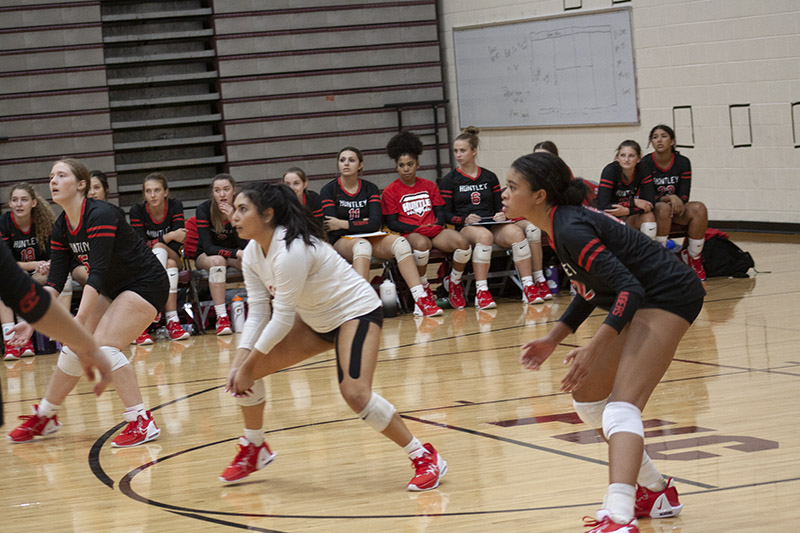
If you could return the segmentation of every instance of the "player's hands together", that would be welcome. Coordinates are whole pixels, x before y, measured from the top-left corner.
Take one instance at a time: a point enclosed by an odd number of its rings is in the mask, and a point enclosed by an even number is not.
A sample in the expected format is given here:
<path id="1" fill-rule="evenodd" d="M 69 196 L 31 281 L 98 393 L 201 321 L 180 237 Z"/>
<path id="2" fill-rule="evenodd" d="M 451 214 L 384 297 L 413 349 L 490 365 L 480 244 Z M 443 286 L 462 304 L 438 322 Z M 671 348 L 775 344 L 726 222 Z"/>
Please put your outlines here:
<path id="1" fill-rule="evenodd" d="M 242 366 L 232 369 L 229 378 L 228 386 L 226 390 L 232 393 L 233 397 L 241 397 L 248 396 L 252 391 L 252 387 L 255 381 L 252 375 L 252 371 L 247 364 L 243 364 Z"/>
<path id="2" fill-rule="evenodd" d="M 521 365 L 528 370 L 539 370 L 541 366 L 548 358 L 556 348 L 557 343 L 549 340 L 545 337 L 531 341 L 523 345 L 520 360 Z"/>
<path id="3" fill-rule="evenodd" d="M 635 198 L 634 203 L 635 207 L 642 209 L 646 213 L 653 212 L 653 204 L 646 200 L 639 198 Z"/>
<path id="4" fill-rule="evenodd" d="M 603 210 L 607 213 L 613 216 L 618 217 L 628 216 L 630 214 L 630 210 L 628 207 L 622 206 L 618 204 L 613 204 L 610 208 Z"/>
<path id="5" fill-rule="evenodd" d="M 323 223 L 324 229 L 329 232 L 332 231 L 349 229 L 349 222 L 335 217 L 329 216 L 325 216 L 325 219 Z"/>

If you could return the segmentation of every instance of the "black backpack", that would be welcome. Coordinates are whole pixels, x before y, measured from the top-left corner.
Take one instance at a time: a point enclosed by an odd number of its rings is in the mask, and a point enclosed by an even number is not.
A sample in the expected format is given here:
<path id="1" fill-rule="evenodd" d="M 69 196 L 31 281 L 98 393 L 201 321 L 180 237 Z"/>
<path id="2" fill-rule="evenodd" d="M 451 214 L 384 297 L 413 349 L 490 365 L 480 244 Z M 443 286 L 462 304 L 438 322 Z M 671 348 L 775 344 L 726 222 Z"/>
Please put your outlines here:
<path id="1" fill-rule="evenodd" d="M 754 268 L 754 261 L 749 253 L 744 251 L 728 239 L 718 235 L 706 240 L 704 246 L 702 254 L 705 272 L 707 277 L 724 277 L 745 278 L 749 277 L 747 272 L 750 268 Z"/>

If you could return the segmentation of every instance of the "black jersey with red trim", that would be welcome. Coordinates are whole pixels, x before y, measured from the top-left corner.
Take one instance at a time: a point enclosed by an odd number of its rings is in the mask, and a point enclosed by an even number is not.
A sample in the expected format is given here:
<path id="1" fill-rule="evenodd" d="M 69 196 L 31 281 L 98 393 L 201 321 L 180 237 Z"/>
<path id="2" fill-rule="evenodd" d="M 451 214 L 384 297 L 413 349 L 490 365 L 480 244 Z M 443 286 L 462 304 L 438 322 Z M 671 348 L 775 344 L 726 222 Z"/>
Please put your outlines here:
<path id="1" fill-rule="evenodd" d="M 0 271 L 2 275 L 0 279 L 0 299 L 28 322 L 35 322 L 43 316 L 49 307 L 50 297 L 46 291 L 18 266 L 16 260 L 9 249 L 5 246 L 0 246 Z"/>
<path id="2" fill-rule="evenodd" d="M 655 198 L 658 202 L 663 196 L 672 194 L 676 195 L 685 203 L 689 201 L 692 174 L 690 160 L 678 152 L 673 152 L 672 158 L 670 163 L 665 169 L 659 166 L 654 157 L 654 153 L 650 153 L 643 158 L 640 163 L 651 176 L 653 180 L 655 189 Z"/>
<path id="3" fill-rule="evenodd" d="M 17 224 L 11 211 L 0 215 L 0 236 L 11 251 L 14 258 L 18 262 L 43 261 L 49 260 L 49 242 L 44 243 L 44 246 L 39 246 L 37 241 L 35 227 L 32 223 L 27 232 L 23 231 Z"/>
<path id="4" fill-rule="evenodd" d="M 117 294 L 121 288 L 135 286 L 139 281 L 155 279 L 165 275 L 164 269 L 156 257 L 126 221 L 122 211 L 102 201 L 85 198 L 82 203 L 80 219 L 73 222 L 68 220 L 64 211 L 56 220 L 51 233 L 51 264 L 47 285 L 59 289 L 63 288 L 70 270 L 73 257 L 87 267 L 89 273 L 87 283 L 101 294 L 108 295 Z"/>
<path id="5" fill-rule="evenodd" d="M 636 165 L 633 176 L 630 182 L 626 182 L 624 173 L 619 163 L 615 161 L 605 166 L 601 174 L 595 205 L 600 209 L 608 209 L 615 204 L 631 209 L 631 215 L 643 212 L 640 208 L 636 208 L 634 202 L 635 197 L 649 201 L 652 205 L 655 201 L 655 191 L 652 177 L 640 163 Z"/>
<path id="6" fill-rule="evenodd" d="M 328 233 L 329 243 L 334 243 L 343 235 L 375 232 L 380 230 L 382 219 L 380 192 L 376 184 L 360 178 L 358 190 L 352 195 L 341 187 L 341 177 L 326 184 L 322 189 L 320 193 L 323 215 L 349 221 L 349 228 L 345 230 L 338 230 Z"/>
<path id="7" fill-rule="evenodd" d="M 195 218 L 196 218 L 198 238 L 197 244 L 196 257 L 203 253 L 210 256 L 219 255 L 228 258 L 235 258 L 239 250 L 244 250 L 248 242 L 247 240 L 239 238 L 237 233 L 229 221 L 226 222 L 221 233 L 215 231 L 211 221 L 211 204 L 212 200 L 207 200 L 197 206 Z"/>
<path id="8" fill-rule="evenodd" d="M 502 210 L 501 189 L 497 176 L 492 172 L 479 166 L 477 175 L 473 177 L 466 174 L 458 168 L 452 170 L 441 179 L 439 187 L 440 193 L 445 203 L 444 208 L 447 222 L 458 226 L 463 225 L 464 218 L 471 214 L 475 214 L 485 219 L 490 218 Z"/>
<path id="9" fill-rule="evenodd" d="M 308 190 L 304 192 L 303 203 L 311 212 L 314 217 L 323 220 L 323 211 L 322 207 L 321 198 L 319 194 L 313 191 L 308 191 Z"/>
<path id="10" fill-rule="evenodd" d="M 608 214 L 587 206 L 556 206 L 551 211 L 553 245 L 562 267 L 578 293 L 560 319 L 574 331 L 597 306 L 609 312 L 604 322 L 620 332 L 640 307 L 652 307 L 665 308 L 690 302 L 703 297 L 705 293 L 697 274 L 663 246 Z"/>
<path id="11" fill-rule="evenodd" d="M 178 199 L 168 198 L 166 209 L 161 219 L 158 220 L 151 214 L 148 203 L 140 204 L 134 204 L 130 210 L 130 225 L 145 242 L 151 247 L 157 242 L 164 243 L 163 236 L 168 233 L 183 228 L 185 223 L 182 202 Z"/>

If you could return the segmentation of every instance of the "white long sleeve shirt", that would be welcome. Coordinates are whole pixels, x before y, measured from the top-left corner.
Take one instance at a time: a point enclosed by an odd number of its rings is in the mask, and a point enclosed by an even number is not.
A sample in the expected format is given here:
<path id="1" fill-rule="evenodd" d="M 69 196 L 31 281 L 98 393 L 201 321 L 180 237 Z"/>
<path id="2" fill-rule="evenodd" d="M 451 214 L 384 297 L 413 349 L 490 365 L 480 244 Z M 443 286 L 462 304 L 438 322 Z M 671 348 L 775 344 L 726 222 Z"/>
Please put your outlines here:
<path id="1" fill-rule="evenodd" d="M 287 249 L 285 239 L 286 227 L 278 226 L 275 231 L 267 255 L 256 241 L 250 241 L 244 250 L 243 261 L 243 274 L 248 297 L 249 312 L 239 346 L 248 350 L 254 348 L 266 354 L 288 334 L 294 323 L 296 313 L 312 330 L 323 333 L 334 330 L 345 322 L 375 310 L 382 303 L 373 288 L 328 244 L 314 238 L 312 246 L 308 245 L 298 236 Z M 273 313 L 269 316 L 270 298 Z"/>

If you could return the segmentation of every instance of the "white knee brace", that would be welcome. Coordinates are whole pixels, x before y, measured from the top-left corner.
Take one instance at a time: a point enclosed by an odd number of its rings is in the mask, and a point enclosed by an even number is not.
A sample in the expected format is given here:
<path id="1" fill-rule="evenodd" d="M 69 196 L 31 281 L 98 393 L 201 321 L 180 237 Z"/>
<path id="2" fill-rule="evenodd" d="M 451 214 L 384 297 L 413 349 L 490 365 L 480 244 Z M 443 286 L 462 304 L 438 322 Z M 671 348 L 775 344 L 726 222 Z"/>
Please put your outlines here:
<path id="1" fill-rule="evenodd" d="M 389 424 L 396 410 L 394 406 L 388 401 L 379 395 L 373 392 L 367 406 L 358 415 L 372 428 L 379 432 L 384 431 Z"/>
<path id="2" fill-rule="evenodd" d="M 512 244 L 512 258 L 515 263 L 524 260 L 531 258 L 531 250 L 529 242 L 527 240 L 523 240 Z"/>
<path id="3" fill-rule="evenodd" d="M 466 249 L 456 249 L 453 253 L 453 260 L 455 263 L 464 264 L 468 262 L 472 256 L 472 248 L 471 246 Z"/>
<path id="4" fill-rule="evenodd" d="M 650 238 L 655 240 L 657 228 L 657 222 L 643 222 L 640 227 L 640 231 Z"/>
<path id="5" fill-rule="evenodd" d="M 488 245 L 480 244 L 475 244 L 474 249 L 474 253 L 472 259 L 473 264 L 489 264 L 491 260 L 492 246 Z"/>
<path id="6" fill-rule="evenodd" d="M 371 261 L 372 255 L 372 246 L 369 241 L 362 239 L 358 239 L 354 244 L 352 250 L 353 257 L 353 261 L 359 258 L 365 258 L 369 261 Z"/>
<path id="7" fill-rule="evenodd" d="M 398 237 L 393 243 L 391 248 L 393 254 L 395 258 L 398 263 L 403 260 L 412 255 L 412 250 L 410 245 L 407 240 L 403 237 Z"/>
<path id="8" fill-rule="evenodd" d="M 541 230 L 533 224 L 529 224 L 525 229 L 526 238 L 530 244 L 541 242 Z"/>
<path id="9" fill-rule="evenodd" d="M 57 363 L 57 367 L 66 374 L 75 377 L 80 377 L 83 373 L 83 368 L 77 355 L 68 346 L 63 346 L 59 355 Z"/>
<path id="10" fill-rule="evenodd" d="M 122 353 L 120 349 L 110 346 L 101 346 L 100 349 L 106 356 L 111 366 L 111 370 L 114 371 L 130 363 L 126 356 Z"/>
<path id="11" fill-rule="evenodd" d="M 160 248 L 153 248 L 152 250 L 153 254 L 157 257 L 163 268 L 167 269 L 167 265 L 168 253 L 166 249 Z"/>
<path id="12" fill-rule="evenodd" d="M 626 432 L 635 434 L 643 438 L 644 436 L 643 424 L 641 418 L 641 411 L 632 403 L 615 401 L 607 404 L 603 412 L 603 431 L 606 438 L 610 439 L 613 434 L 620 432 Z"/>
<path id="13" fill-rule="evenodd" d="M 253 391 L 246 396 L 236 397 L 236 403 L 240 406 L 252 406 L 259 405 L 265 402 L 265 387 L 263 379 L 257 379 L 254 383 L 251 389 Z"/>
<path id="14" fill-rule="evenodd" d="M 609 399 L 606 398 L 602 400 L 593 402 L 578 402 L 573 399 L 573 405 L 576 412 L 582 421 L 593 428 L 598 429 L 602 429 L 603 425 L 603 412 Z"/>
<path id="15" fill-rule="evenodd" d="M 418 250 L 413 250 L 414 259 L 417 266 L 421 267 L 427 265 L 429 261 L 430 250 L 426 250 L 422 251 Z"/>
<path id="16" fill-rule="evenodd" d="M 178 285 L 178 275 L 179 277 L 178 269 L 174 267 L 168 268 L 166 270 L 169 282 L 169 294 L 177 293 Z"/>
<path id="17" fill-rule="evenodd" d="M 209 270 L 209 277 L 208 279 L 210 283 L 226 283 L 226 266 L 212 266 Z"/>

